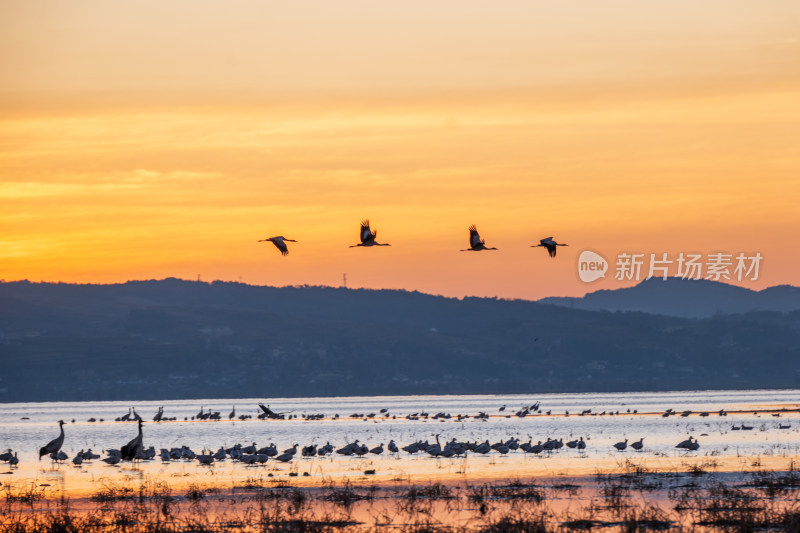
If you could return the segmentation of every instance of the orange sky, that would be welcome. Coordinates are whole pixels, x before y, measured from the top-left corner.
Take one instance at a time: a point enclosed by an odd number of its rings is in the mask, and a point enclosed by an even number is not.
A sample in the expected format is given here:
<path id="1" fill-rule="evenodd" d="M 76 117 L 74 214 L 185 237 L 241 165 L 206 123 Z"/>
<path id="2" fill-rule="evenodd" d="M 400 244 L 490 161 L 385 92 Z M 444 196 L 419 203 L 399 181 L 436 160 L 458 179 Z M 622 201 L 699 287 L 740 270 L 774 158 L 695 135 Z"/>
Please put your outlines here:
<path id="1" fill-rule="evenodd" d="M 741 283 L 754 289 L 782 283 L 800 284 L 800 63 L 800 5 L 795 1 L 561 2 L 403 1 L 218 2 L 195 0 L 165 2 L 14 0 L 0 4 L 0 123 L 0 278 L 76 282 L 111 282 L 169 277 L 233 280 L 270 285 L 338 285 L 345 271 L 351 287 L 400 288 L 441 294 L 536 298 L 624 286 L 612 277 L 587 285 L 576 277 L 577 254 L 586 247 L 600 252 L 613 263 L 618 252 L 760 252 L 764 257 L 759 281 Z M 391 248 L 354 249 L 361 219 L 368 218 Z M 461 253 L 473 222 L 495 252 Z M 528 246 L 549 235 L 569 244 L 555 260 Z M 299 240 L 286 258 L 258 239 L 280 234 Z"/>

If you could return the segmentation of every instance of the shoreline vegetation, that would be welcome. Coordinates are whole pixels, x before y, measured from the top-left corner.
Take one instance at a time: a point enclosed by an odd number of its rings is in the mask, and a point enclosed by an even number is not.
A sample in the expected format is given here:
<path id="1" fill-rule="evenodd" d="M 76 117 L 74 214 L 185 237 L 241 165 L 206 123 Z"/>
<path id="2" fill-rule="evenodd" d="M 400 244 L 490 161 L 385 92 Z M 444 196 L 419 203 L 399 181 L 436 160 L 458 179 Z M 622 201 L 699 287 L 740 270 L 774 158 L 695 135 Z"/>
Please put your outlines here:
<path id="1" fill-rule="evenodd" d="M 668 472 L 649 468 L 646 461 L 622 460 L 612 469 L 597 470 L 592 476 L 518 477 L 491 480 L 475 479 L 414 483 L 409 479 L 395 479 L 390 482 L 338 481 L 324 480 L 316 486 L 302 486 L 300 478 L 271 477 L 259 474 L 231 483 L 200 482 L 196 479 L 184 486 L 144 475 L 139 479 L 99 483 L 91 494 L 75 498 L 58 486 L 40 486 L 24 481 L 4 481 L 0 487 L 0 533 L 57 532 L 152 532 L 175 533 L 224 531 L 239 532 L 357 532 L 368 531 L 453 532 L 531 532 L 600 530 L 605 531 L 800 531 L 800 464 L 791 457 L 779 468 L 765 469 L 759 458 L 753 458 L 739 471 L 727 470 L 714 458 L 700 458 Z"/>

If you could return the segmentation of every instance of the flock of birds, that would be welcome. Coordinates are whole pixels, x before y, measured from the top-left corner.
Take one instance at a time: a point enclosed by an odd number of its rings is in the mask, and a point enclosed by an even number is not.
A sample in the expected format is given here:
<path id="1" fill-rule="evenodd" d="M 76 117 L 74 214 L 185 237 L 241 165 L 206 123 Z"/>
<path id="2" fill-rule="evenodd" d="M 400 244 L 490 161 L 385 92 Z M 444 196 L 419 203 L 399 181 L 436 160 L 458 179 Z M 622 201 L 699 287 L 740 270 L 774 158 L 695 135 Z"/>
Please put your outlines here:
<path id="1" fill-rule="evenodd" d="M 361 222 L 360 231 L 360 243 L 349 246 L 352 247 L 392 246 L 387 243 L 380 243 L 376 241 L 377 231 L 370 228 L 369 220 L 365 220 Z M 485 241 L 480 236 L 474 223 L 468 228 L 470 233 L 469 238 L 469 248 L 459 251 L 471 251 L 498 250 L 494 247 L 487 247 Z M 271 242 L 275 245 L 282 255 L 287 256 L 289 253 L 287 242 L 299 242 L 296 240 L 287 238 L 283 236 L 276 236 L 259 240 L 258 242 Z M 540 239 L 540 243 L 530 247 L 545 247 L 550 257 L 556 257 L 557 246 L 568 246 L 567 244 L 557 243 L 552 237 Z"/>
<path id="2" fill-rule="evenodd" d="M 138 423 L 138 434 L 119 449 L 105 449 L 107 456 L 102 461 L 110 465 L 116 465 L 124 461 L 150 461 L 159 456 L 163 463 L 182 460 L 193 461 L 207 465 L 228 459 L 248 465 L 264 464 L 268 459 L 286 463 L 294 459 L 299 450 L 301 457 L 322 457 L 327 455 L 356 456 L 406 453 L 411 454 L 426 454 L 433 457 L 463 457 L 470 453 L 484 455 L 495 452 L 502 455 L 517 451 L 531 454 L 552 453 L 565 447 L 569 449 L 584 450 L 588 444 L 582 437 L 564 442 L 563 438 L 556 439 L 548 438 L 534 444 L 532 439 L 522 443 L 517 437 L 498 442 L 459 441 L 454 438 L 443 444 L 439 440 L 440 434 L 436 434 L 435 443 L 421 440 L 399 447 L 392 439 L 385 448 L 383 443 L 375 447 L 370 447 L 356 440 L 337 449 L 329 442 L 324 445 L 310 444 L 299 449 L 299 443 L 281 451 L 273 444 L 259 448 L 255 443 L 248 445 L 237 444 L 227 448 L 222 446 L 215 452 L 203 449 L 199 454 L 186 445 L 169 449 L 163 447 L 158 454 L 153 446 L 145 448 L 143 438 L 143 419 L 132 406 L 127 414 L 117 417 L 115 421 L 134 421 Z M 39 460 L 47 455 L 53 462 L 63 462 L 70 458 L 62 449 L 65 437 L 64 430 L 65 421 L 59 420 L 59 436 L 39 449 Z M 72 459 L 73 464 L 79 466 L 86 462 L 101 458 L 90 449 L 78 452 Z M 620 453 L 628 448 L 638 451 L 643 450 L 643 437 L 629 444 L 628 439 L 611 445 Z M 405 415 L 408 420 L 429 419 L 449 419 L 453 417 L 448 413 L 432 414 L 422 412 Z M 258 404 L 261 411 L 257 418 L 286 419 L 285 414 L 276 412 L 263 404 Z M 221 416 L 219 411 L 207 411 L 203 407 L 191 420 L 220 420 Z M 521 407 L 512 416 L 524 417 L 541 411 L 539 401 L 531 405 Z M 701 445 L 692 436 L 677 444 L 675 448 L 696 452 Z M 0 462 L 8 462 L 12 467 L 20 463 L 17 454 L 10 449 L 0 455 Z M 152 421 L 157 422 L 177 419 L 164 417 L 164 407 L 159 407 Z M 364 414 L 354 413 L 350 418 L 362 418 L 367 420 L 375 417 L 375 413 Z M 472 417 L 485 420 L 490 416 L 483 411 Z M 593 413 L 590 409 L 579 412 L 578 416 L 607 413 Z M 305 420 L 315 420 L 323 415 L 304 415 Z M 236 406 L 228 415 L 229 420 L 236 418 Z M 385 417 L 389 417 L 388 409 L 383 409 L 379 412 Z M 456 420 L 462 420 L 471 417 L 457 414 Z M 662 416 L 669 416 L 676 413 L 670 409 Z M 251 418 L 251 415 L 239 415 L 239 419 Z M 502 413 L 507 409 L 504 405 L 497 410 Z M 692 411 L 685 411 L 680 415 L 687 416 Z M 719 416 L 726 416 L 725 411 L 720 411 Z M 699 416 L 708 416 L 704 411 Z M 638 412 L 629 410 L 629 414 Z"/>
<path id="3" fill-rule="evenodd" d="M 423 439 L 400 447 L 392 439 L 385 448 L 383 443 L 375 447 L 370 447 L 356 440 L 336 449 L 329 441 L 324 445 L 311 444 L 300 448 L 299 443 L 281 451 L 273 443 L 259 448 L 254 441 L 251 445 L 236 444 L 227 448 L 222 446 L 215 452 L 207 450 L 197 453 L 187 446 L 162 448 L 158 455 L 163 463 L 183 460 L 190 461 L 195 460 L 200 464 L 208 465 L 229 459 L 248 465 L 262 464 L 270 460 L 286 463 L 294 459 L 299 450 L 301 457 L 323 457 L 327 455 L 356 456 L 406 453 L 411 454 L 426 454 L 432 457 L 464 457 L 469 453 L 484 455 L 494 452 L 503 455 L 516 451 L 532 454 L 540 454 L 544 452 L 554 452 L 563 448 L 582 450 L 588 446 L 583 437 L 565 442 L 563 438 L 538 441 L 535 445 L 531 439 L 523 443 L 516 437 L 495 442 L 459 441 L 454 438 L 444 444 L 439 441 L 440 434 L 435 434 L 435 444 Z M 106 450 L 107 457 L 100 460 L 110 465 L 116 465 L 123 461 L 146 461 L 155 459 L 157 454 L 154 447 L 145 448 L 143 441 L 143 422 L 140 417 L 138 421 L 138 432 L 136 436 L 120 448 Z M 55 462 L 64 462 L 69 458 L 61 449 L 64 442 L 64 420 L 59 423 L 60 434 L 56 438 L 40 448 L 39 459 L 47 455 Z M 83 462 L 101 458 L 90 450 L 78 452 L 72 460 L 73 464 L 80 466 Z M 675 447 L 692 451 L 699 449 L 699 444 L 692 436 Z M 10 462 L 13 467 L 18 463 L 16 452 L 9 451 L 0 455 L 0 460 Z M 628 446 L 628 439 L 612 446 L 619 451 L 624 451 Z M 643 437 L 629 446 L 637 451 L 643 448 Z"/>

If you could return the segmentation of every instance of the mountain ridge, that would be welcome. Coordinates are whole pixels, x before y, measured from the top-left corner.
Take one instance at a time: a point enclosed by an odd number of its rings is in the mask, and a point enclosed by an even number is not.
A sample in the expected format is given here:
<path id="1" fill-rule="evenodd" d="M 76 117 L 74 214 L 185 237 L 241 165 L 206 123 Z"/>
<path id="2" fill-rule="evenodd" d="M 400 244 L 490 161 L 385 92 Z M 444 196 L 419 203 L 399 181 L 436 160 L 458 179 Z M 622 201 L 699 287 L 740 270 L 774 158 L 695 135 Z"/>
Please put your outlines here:
<path id="1" fill-rule="evenodd" d="M 800 355 L 800 311 L 783 312 L 763 311 L 695 319 L 634 312 L 588 311 L 538 302 L 471 297 L 458 299 L 407 291 L 330 288 L 253 286 L 230 282 L 195 282 L 170 278 L 108 285 L 0 282 L 0 402 L 22 401 L 156 399 L 214 397 L 340 396 L 344 395 L 584 392 L 648 390 L 787 388 L 800 386 L 800 373 L 795 363 Z"/>
<path id="2" fill-rule="evenodd" d="M 676 278 L 661 279 L 655 278 L 642 282 L 632 287 L 616 289 L 603 289 L 578 297 L 550 297 L 537 300 L 538 302 L 591 311 L 634 311 L 671 316 L 693 318 L 705 318 L 720 314 L 735 314 L 762 311 L 773 311 L 784 312 L 800 309 L 800 288 L 789 285 L 777 285 L 758 291 L 734 285 L 707 280 L 695 280 Z"/>

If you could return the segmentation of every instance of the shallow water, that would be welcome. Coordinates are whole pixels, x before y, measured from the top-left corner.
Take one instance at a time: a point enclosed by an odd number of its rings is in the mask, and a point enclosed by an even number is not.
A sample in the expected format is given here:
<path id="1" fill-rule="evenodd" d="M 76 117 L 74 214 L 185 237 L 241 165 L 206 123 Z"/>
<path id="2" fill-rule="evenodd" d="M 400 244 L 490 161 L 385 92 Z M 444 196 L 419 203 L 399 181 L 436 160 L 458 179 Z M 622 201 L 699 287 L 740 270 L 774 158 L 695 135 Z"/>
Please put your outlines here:
<path id="1" fill-rule="evenodd" d="M 350 476 L 374 468 L 383 479 L 435 479 L 458 475 L 493 477 L 528 475 L 585 474 L 628 458 L 671 469 L 688 457 L 711 457 L 731 465 L 753 457 L 800 458 L 800 390 L 762 390 L 758 391 L 700 391 L 656 393 L 366 397 L 163 401 L 159 402 L 80 402 L 0 404 L 0 449 L 12 448 L 20 457 L 19 469 L 10 470 L 0 462 L 0 471 L 14 472 L 3 478 L 46 480 L 88 489 L 100 480 L 136 479 L 151 475 L 172 478 L 234 480 L 266 471 L 277 476 L 308 472 L 314 479 Z M 588 443 L 583 453 L 565 448 L 551 454 L 534 455 L 516 451 L 507 456 L 470 454 L 467 459 L 435 459 L 422 455 L 346 457 L 299 458 L 285 464 L 272 460 L 260 467 L 247 467 L 229 460 L 209 468 L 194 463 L 174 462 L 164 465 L 158 460 L 134 467 L 110 467 L 98 461 L 76 468 L 70 463 L 52 466 L 49 460 L 38 461 L 37 449 L 58 435 L 58 419 L 67 422 L 63 449 L 71 459 L 79 450 L 91 448 L 97 453 L 108 448 L 119 448 L 138 433 L 135 423 L 113 421 L 126 413 L 132 405 L 147 422 L 144 426 L 144 444 L 159 449 L 187 445 L 197 452 L 255 442 L 260 447 L 274 442 L 279 449 L 330 442 L 337 448 L 357 439 L 371 447 L 394 440 L 401 446 L 420 439 L 434 443 L 437 435 L 442 443 L 451 439 L 494 442 L 516 437 L 522 442 L 564 438 L 564 442 L 581 437 Z M 257 420 L 259 402 L 267 403 L 273 410 L 298 417 L 290 420 Z M 644 450 L 619 452 L 611 445 L 626 438 L 630 443 L 644 436 Z M 446 420 L 406 420 L 406 414 L 448 412 L 453 418 Z M 696 453 L 677 450 L 674 445 L 691 435 L 699 440 L 701 447 Z M 202 408 L 222 413 L 222 421 L 190 420 Z M 541 413 L 520 418 L 512 413 L 539 401 Z M 164 406 L 164 416 L 179 419 L 173 422 L 149 423 L 159 406 Z M 253 420 L 226 420 L 234 403 L 237 415 L 252 414 Z M 487 421 L 473 418 L 457 421 L 457 414 L 474 416 L 482 411 L 491 415 Z M 686 417 L 675 415 L 665 418 L 660 415 L 669 408 L 679 413 L 688 409 L 693 413 Z M 303 420 L 302 414 L 324 414 L 323 420 Z M 751 425 L 752 431 L 732 431 L 732 426 Z M 351 418 L 356 414 L 375 414 L 374 418 Z M 91 416 L 105 422 L 86 422 Z M 730 413 L 719 417 L 720 408 Z"/>

